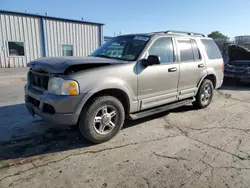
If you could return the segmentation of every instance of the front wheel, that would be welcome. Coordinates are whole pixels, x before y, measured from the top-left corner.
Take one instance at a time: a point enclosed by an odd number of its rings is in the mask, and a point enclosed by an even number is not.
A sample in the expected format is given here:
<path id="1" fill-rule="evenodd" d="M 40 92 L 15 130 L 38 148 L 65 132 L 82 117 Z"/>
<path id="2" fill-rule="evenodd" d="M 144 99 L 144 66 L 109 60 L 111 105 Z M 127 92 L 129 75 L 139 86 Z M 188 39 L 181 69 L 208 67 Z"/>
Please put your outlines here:
<path id="1" fill-rule="evenodd" d="M 193 104 L 196 108 L 201 109 L 206 108 L 211 102 L 213 98 L 214 90 L 213 84 L 210 80 L 206 79 L 202 82 L 202 83 L 200 87 L 196 96 L 196 100 Z"/>
<path id="2" fill-rule="evenodd" d="M 78 123 L 79 129 L 82 135 L 88 140 L 94 143 L 101 143 L 109 140 L 115 136 L 120 130 L 122 127 L 124 122 L 125 116 L 124 108 L 122 104 L 117 98 L 110 96 L 101 96 L 92 100 L 92 102 L 88 103 L 82 112 Z"/>

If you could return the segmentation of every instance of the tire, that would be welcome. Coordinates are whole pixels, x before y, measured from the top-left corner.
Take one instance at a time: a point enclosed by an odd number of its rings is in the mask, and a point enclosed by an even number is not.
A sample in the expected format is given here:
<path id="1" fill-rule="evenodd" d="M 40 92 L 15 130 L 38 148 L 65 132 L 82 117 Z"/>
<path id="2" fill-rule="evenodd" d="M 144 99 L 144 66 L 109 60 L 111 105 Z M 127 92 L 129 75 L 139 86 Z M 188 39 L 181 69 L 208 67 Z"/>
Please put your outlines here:
<path id="1" fill-rule="evenodd" d="M 89 103 L 85 106 L 80 116 L 80 118 L 78 124 L 79 129 L 81 133 L 85 138 L 91 142 L 96 144 L 108 141 L 112 138 L 119 132 L 123 125 L 125 117 L 125 113 L 124 108 L 122 104 L 117 98 L 110 96 L 101 96 L 95 98 Z"/>
<path id="2" fill-rule="evenodd" d="M 198 109 L 202 109 L 208 107 L 211 102 L 213 98 L 214 93 L 214 89 L 213 84 L 211 81 L 212 80 L 205 79 L 202 83 L 200 87 L 196 96 L 196 100 L 197 101 L 193 102 L 194 107 Z M 206 95 L 205 93 L 205 89 L 206 91 L 208 87 L 209 90 L 208 91 L 209 97 L 206 92 Z M 206 101 L 205 99 L 206 97 Z"/>

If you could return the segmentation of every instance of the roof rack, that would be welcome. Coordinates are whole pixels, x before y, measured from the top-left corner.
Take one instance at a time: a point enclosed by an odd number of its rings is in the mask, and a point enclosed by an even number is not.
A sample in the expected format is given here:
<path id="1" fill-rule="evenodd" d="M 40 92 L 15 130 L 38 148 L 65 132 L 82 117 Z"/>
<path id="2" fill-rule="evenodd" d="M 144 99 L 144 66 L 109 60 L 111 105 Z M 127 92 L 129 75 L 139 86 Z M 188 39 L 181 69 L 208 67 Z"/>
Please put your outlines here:
<path id="1" fill-rule="evenodd" d="M 190 32 L 182 31 L 168 30 L 169 31 L 164 31 L 164 33 L 169 34 L 182 34 L 195 36 L 199 36 L 208 37 L 206 35 L 199 33 Z"/>

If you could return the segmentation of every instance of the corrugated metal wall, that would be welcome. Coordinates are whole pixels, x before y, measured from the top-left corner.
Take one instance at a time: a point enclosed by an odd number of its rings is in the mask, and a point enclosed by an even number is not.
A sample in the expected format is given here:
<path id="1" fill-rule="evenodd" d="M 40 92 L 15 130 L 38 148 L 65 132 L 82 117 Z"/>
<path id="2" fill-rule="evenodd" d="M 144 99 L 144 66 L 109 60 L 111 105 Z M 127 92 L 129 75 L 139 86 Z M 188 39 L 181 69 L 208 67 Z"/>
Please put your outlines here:
<path id="1" fill-rule="evenodd" d="M 64 21 L 59 20 L 45 19 L 45 28 L 46 48 L 46 52 L 47 56 L 61 56 L 62 54 L 62 45 L 66 44 L 73 45 L 73 55 L 76 56 L 87 56 L 97 48 L 99 47 L 100 43 L 100 25 L 84 24 L 76 23 Z"/>
<path id="2" fill-rule="evenodd" d="M 13 67 L 23 67 L 27 66 L 27 62 L 34 59 L 41 57 L 42 53 L 41 43 L 40 20 L 38 17 L 26 16 L 7 14 L 0 14 L 0 67 L 7 67 L 9 61 L 12 68 Z M 9 56 L 8 45 L 8 41 L 19 42 L 24 42 L 25 56 Z"/>
<path id="3" fill-rule="evenodd" d="M 247 35 L 243 36 L 239 36 L 235 37 L 235 43 L 239 45 L 249 49 L 250 51 L 250 35 Z"/>
<path id="4" fill-rule="evenodd" d="M 236 36 L 235 38 L 235 42 L 239 44 L 250 44 L 250 35 L 246 35 L 244 36 Z"/>
<path id="5" fill-rule="evenodd" d="M 44 56 L 48 57 L 53 56 L 62 56 L 62 45 L 73 45 L 73 56 L 87 56 L 102 44 L 103 40 L 103 34 L 102 25 L 98 24 L 94 24 L 77 21 L 71 21 L 58 18 L 49 18 L 45 16 L 20 14 L 1 12 L 0 10 L 0 67 L 8 67 L 9 61 L 12 68 L 13 67 L 23 67 L 27 66 L 27 63 L 33 60 Z M 25 52 L 24 56 L 9 56 L 8 42 L 24 42 L 24 48 Z"/>

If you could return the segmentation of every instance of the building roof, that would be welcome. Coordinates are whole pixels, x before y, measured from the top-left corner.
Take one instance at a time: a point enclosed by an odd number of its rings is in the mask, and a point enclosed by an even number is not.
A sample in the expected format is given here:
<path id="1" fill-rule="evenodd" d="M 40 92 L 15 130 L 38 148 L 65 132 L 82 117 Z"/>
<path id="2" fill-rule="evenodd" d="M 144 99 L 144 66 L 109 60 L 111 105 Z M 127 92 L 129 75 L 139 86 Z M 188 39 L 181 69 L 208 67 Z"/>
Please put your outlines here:
<path id="1" fill-rule="evenodd" d="M 250 35 L 238 35 L 240 36 L 235 36 L 238 37 L 250 37 Z"/>
<path id="2" fill-rule="evenodd" d="M 102 23 L 92 22 L 81 20 L 68 19 L 66 18 L 55 17 L 44 15 L 35 14 L 23 12 L 19 12 L 4 10 L 0 10 L 0 15 L 1 13 L 6 14 L 12 14 L 16 15 L 29 16 L 43 18 L 51 19 L 56 20 L 66 21 L 86 24 L 101 25 L 105 25 Z"/>

